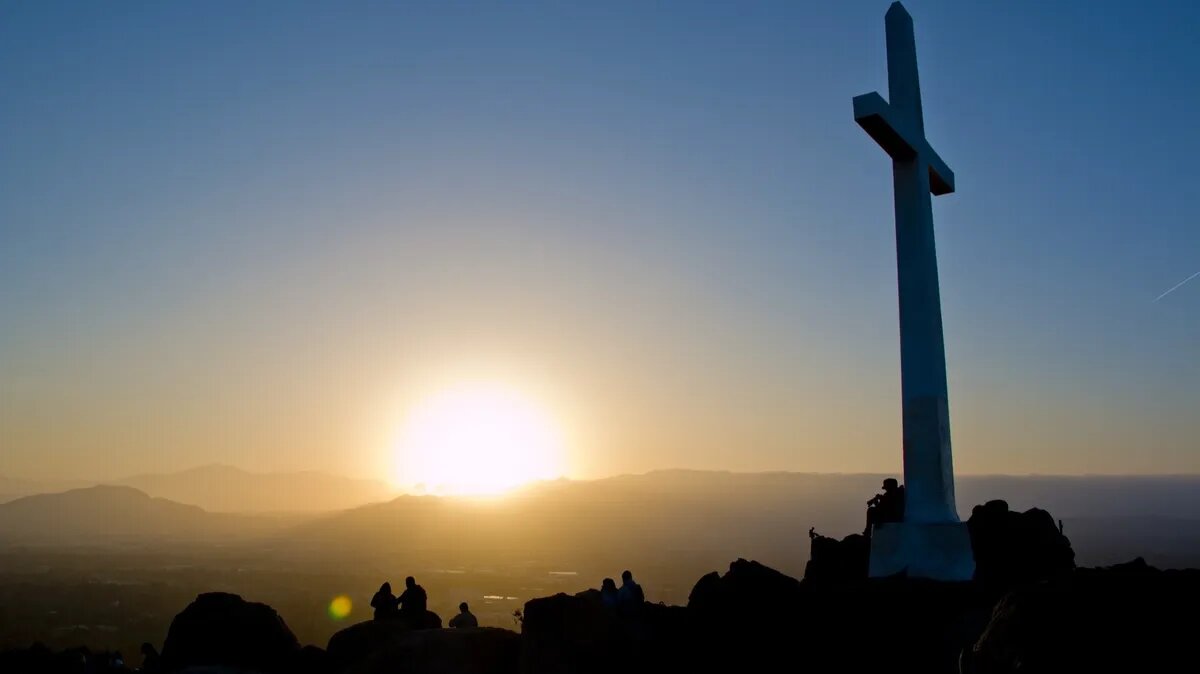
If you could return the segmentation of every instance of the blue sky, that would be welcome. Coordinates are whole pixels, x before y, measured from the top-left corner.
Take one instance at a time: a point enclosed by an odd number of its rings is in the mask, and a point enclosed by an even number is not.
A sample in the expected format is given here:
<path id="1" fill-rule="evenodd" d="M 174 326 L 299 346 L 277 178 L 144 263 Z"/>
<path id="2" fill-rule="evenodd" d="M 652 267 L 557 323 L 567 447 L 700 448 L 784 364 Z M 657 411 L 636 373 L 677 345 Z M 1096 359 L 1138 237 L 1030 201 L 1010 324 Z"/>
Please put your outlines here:
<path id="1" fill-rule="evenodd" d="M 224 461 L 261 469 L 314 468 L 373 475 L 390 460 L 387 438 L 406 405 L 449 377 L 499 377 L 546 400 L 570 434 L 573 474 L 583 477 L 664 467 L 863 471 L 899 467 L 899 375 L 889 161 L 851 119 L 851 96 L 886 87 L 882 2 L 615 3 L 37 3 L 0 7 L 0 475 L 111 475 Z M 914 2 L 927 134 L 956 174 L 958 193 L 935 200 L 956 462 L 963 472 L 1200 472 L 1200 279 L 1152 300 L 1200 268 L 1199 134 L 1186 115 L 1200 106 L 1200 6 L 1176 2 Z"/>

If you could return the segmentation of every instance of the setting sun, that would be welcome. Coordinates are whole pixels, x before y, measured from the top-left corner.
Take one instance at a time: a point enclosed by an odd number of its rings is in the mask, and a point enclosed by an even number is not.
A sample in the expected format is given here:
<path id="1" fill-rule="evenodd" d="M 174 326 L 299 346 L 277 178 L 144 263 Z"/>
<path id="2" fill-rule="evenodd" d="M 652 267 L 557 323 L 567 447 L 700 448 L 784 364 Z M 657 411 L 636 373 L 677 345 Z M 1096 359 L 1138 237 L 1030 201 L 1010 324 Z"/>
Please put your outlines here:
<path id="1" fill-rule="evenodd" d="M 514 390 L 501 385 L 486 383 L 472 383 L 450 387 L 418 403 L 407 415 L 396 449 L 397 482 L 408 488 L 418 487 L 432 493 L 467 495 L 488 495 L 499 494 L 535 480 L 556 478 L 562 474 L 563 448 L 559 430 L 551 418 L 532 400 Z"/>

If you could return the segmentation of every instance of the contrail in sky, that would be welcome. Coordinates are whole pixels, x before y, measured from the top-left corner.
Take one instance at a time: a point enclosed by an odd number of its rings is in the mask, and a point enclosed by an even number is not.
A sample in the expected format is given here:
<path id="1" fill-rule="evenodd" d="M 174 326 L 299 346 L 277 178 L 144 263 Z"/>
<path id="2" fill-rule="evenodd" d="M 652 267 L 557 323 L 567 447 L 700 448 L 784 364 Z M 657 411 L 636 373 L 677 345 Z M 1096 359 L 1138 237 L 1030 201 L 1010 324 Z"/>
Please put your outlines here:
<path id="1" fill-rule="evenodd" d="M 1188 277 L 1163 293 L 1153 300 L 1153 302 L 1157 302 L 1192 280 L 1200 276 L 1200 271 L 1197 272 Z"/>

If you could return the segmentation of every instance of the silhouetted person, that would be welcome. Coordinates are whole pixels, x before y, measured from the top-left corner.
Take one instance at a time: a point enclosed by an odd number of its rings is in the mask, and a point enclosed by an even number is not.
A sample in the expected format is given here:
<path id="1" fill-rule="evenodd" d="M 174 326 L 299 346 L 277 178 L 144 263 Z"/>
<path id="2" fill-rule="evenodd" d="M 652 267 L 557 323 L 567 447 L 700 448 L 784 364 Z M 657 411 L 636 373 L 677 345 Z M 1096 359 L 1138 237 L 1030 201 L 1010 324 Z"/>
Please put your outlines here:
<path id="1" fill-rule="evenodd" d="M 602 603 L 606 609 L 615 612 L 618 606 L 619 600 L 619 592 L 614 580 L 611 578 L 605 578 L 602 582 L 600 593 Z"/>
<path id="2" fill-rule="evenodd" d="M 371 605 L 374 609 L 374 620 L 384 620 L 396 617 L 398 612 L 397 607 L 397 599 L 392 592 L 390 582 L 384 582 L 371 600 Z"/>
<path id="3" fill-rule="evenodd" d="M 478 620 L 469 610 L 468 602 L 462 602 L 459 606 L 460 613 L 453 617 L 449 622 L 449 627 L 457 629 L 461 629 L 478 627 Z"/>
<path id="4" fill-rule="evenodd" d="M 156 674 L 161 671 L 160 656 L 154 646 L 150 642 L 146 642 L 141 645 L 140 651 L 143 657 L 141 671 L 150 674 Z"/>
<path id="5" fill-rule="evenodd" d="M 628 614 L 634 613 L 641 609 L 645 600 L 644 593 L 640 585 L 634 581 L 631 571 L 627 570 L 622 573 L 623 582 L 618 593 L 618 608 L 621 613 Z"/>
<path id="6" fill-rule="evenodd" d="M 867 526 L 863 534 L 869 536 L 874 526 L 884 523 L 903 521 L 905 501 L 905 489 L 893 478 L 886 478 L 883 483 L 883 494 L 877 494 L 868 501 L 867 520 Z"/>
<path id="7" fill-rule="evenodd" d="M 406 588 L 398 600 L 401 616 L 407 617 L 415 625 L 422 624 L 427 608 L 427 595 L 424 589 L 416 583 L 414 577 L 410 576 L 406 578 Z"/>

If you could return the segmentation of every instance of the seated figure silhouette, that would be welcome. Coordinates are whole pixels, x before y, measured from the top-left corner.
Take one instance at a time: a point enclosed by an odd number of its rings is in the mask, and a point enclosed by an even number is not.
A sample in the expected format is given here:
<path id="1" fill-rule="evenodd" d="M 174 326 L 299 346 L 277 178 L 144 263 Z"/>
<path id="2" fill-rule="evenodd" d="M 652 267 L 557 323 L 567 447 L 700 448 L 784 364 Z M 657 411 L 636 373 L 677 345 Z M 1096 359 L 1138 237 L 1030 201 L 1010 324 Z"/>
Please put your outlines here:
<path id="1" fill-rule="evenodd" d="M 385 620 L 394 618 L 398 615 L 397 604 L 397 599 L 392 592 L 390 582 L 384 582 L 371 600 L 371 605 L 374 609 L 374 620 Z"/>
<path id="2" fill-rule="evenodd" d="M 427 608 L 427 595 L 425 590 L 415 582 L 414 577 L 410 576 L 405 579 L 406 589 L 398 598 L 400 617 L 407 619 L 413 626 L 422 624 Z"/>
<path id="3" fill-rule="evenodd" d="M 631 571 L 625 570 L 622 574 L 623 583 L 618 592 L 618 609 L 620 613 L 627 615 L 634 613 L 641 609 L 644 603 L 645 599 L 644 593 L 640 585 L 634 581 Z"/>
<path id="4" fill-rule="evenodd" d="M 468 602 L 462 602 L 459 606 L 460 613 L 449 620 L 449 628 L 461 629 L 478 627 L 478 620 L 469 610 Z"/>
<path id="5" fill-rule="evenodd" d="M 899 484 L 895 478 L 886 478 L 883 483 L 883 494 L 877 494 L 868 501 L 867 518 L 867 525 L 863 535 L 869 536 L 875 525 L 886 523 L 903 521 L 905 502 L 905 488 Z"/>
<path id="6" fill-rule="evenodd" d="M 600 590 L 600 596 L 602 603 L 606 609 L 614 612 L 617 610 L 619 601 L 619 592 L 614 580 L 611 578 L 604 578 Z"/>
<path id="7" fill-rule="evenodd" d="M 160 655 L 153 645 L 148 642 L 144 642 L 140 648 L 141 653 L 143 657 L 143 663 L 140 671 L 150 674 L 156 674 L 161 671 Z"/>

